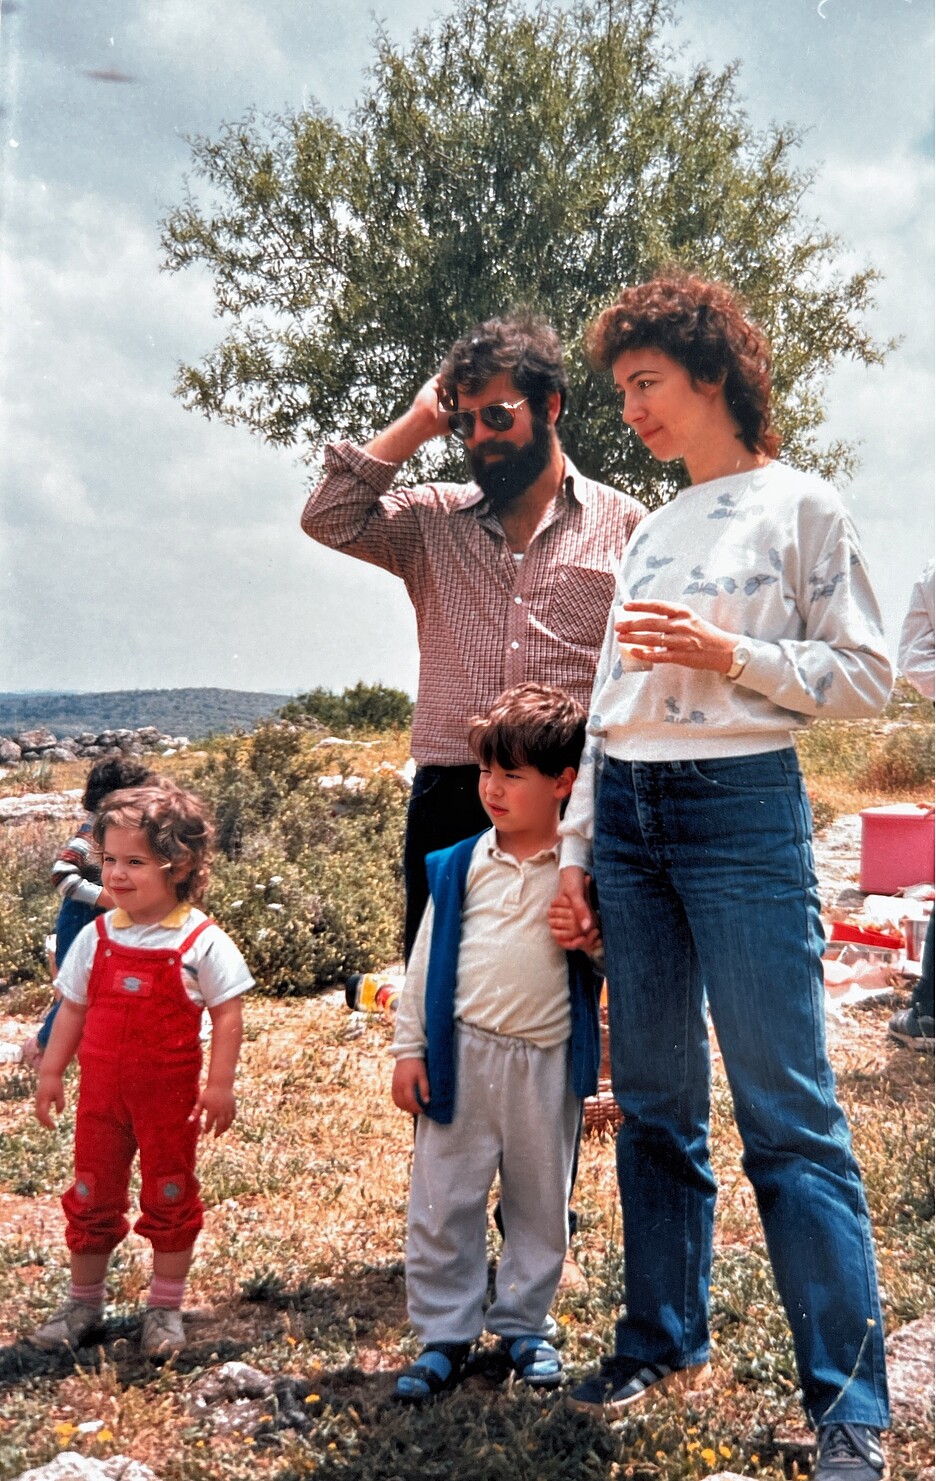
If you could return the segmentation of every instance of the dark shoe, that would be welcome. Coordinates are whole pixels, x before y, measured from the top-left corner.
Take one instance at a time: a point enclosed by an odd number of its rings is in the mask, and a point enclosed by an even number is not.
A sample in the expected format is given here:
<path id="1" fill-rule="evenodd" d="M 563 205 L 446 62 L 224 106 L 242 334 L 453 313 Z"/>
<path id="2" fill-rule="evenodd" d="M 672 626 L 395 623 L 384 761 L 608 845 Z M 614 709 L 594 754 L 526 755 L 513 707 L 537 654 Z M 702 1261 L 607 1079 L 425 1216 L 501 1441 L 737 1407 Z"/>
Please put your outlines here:
<path id="1" fill-rule="evenodd" d="M 894 1039 L 916 1050 L 933 1052 L 936 1045 L 936 1025 L 933 1018 L 919 1015 L 916 1008 L 911 1007 L 893 1014 L 888 1025 L 889 1032 Z"/>
<path id="2" fill-rule="evenodd" d="M 542 1336 L 536 1334 L 501 1338 L 501 1346 L 508 1356 L 516 1375 L 529 1387 L 535 1389 L 552 1389 L 561 1385 L 563 1368 L 561 1357 L 554 1347 Z"/>
<path id="3" fill-rule="evenodd" d="M 687 1388 L 708 1372 L 708 1364 L 704 1363 L 675 1370 L 667 1365 L 646 1363 L 626 1356 L 615 1355 L 603 1359 L 599 1370 L 571 1391 L 570 1401 L 576 1408 L 601 1413 L 606 1417 L 612 1418 L 651 1393 L 657 1393 L 668 1388 Z"/>
<path id="4" fill-rule="evenodd" d="M 101 1328 L 103 1319 L 102 1308 L 69 1299 L 52 1317 L 27 1338 L 32 1345 L 46 1351 L 53 1351 L 65 1346 L 79 1348 L 94 1331 Z"/>
<path id="5" fill-rule="evenodd" d="M 885 1465 L 879 1430 L 865 1425 L 843 1423 L 820 1426 L 818 1430 L 817 1457 L 812 1481 L 880 1481 L 884 1474 Z"/>
<path id="6" fill-rule="evenodd" d="M 393 1395 L 396 1400 L 406 1403 L 422 1403 L 440 1394 L 453 1390 L 464 1378 L 470 1344 L 464 1343 L 446 1343 L 440 1342 L 427 1345 L 415 1361 L 404 1370 L 397 1379 Z"/>

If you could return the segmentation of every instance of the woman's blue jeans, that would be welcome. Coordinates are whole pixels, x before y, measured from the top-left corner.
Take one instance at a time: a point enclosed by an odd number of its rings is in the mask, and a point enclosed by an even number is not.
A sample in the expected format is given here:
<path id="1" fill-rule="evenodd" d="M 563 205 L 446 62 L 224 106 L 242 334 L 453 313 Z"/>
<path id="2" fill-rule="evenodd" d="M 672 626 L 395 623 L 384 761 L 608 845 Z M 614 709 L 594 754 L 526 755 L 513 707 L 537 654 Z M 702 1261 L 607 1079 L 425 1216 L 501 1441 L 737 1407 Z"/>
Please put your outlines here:
<path id="1" fill-rule="evenodd" d="M 847 1422 L 886 1427 L 888 1420 L 883 1334 L 867 1208 L 846 1122 L 837 1103 L 825 1044 L 821 927 L 811 844 L 811 817 L 795 753 L 790 749 L 755 755 L 685 762 L 605 762 L 596 799 L 594 866 L 605 943 L 613 1086 L 625 1120 L 618 1137 L 617 1167 L 624 1222 L 625 1311 L 617 1324 L 616 1351 L 636 1359 L 682 1367 L 704 1361 L 709 1346 L 708 1303 L 716 1190 L 708 1153 L 710 1074 L 706 998 L 727 1074 L 743 1146 L 742 1165 L 754 1188 L 775 1277 L 792 1330 L 805 1407 L 813 1423 Z"/>

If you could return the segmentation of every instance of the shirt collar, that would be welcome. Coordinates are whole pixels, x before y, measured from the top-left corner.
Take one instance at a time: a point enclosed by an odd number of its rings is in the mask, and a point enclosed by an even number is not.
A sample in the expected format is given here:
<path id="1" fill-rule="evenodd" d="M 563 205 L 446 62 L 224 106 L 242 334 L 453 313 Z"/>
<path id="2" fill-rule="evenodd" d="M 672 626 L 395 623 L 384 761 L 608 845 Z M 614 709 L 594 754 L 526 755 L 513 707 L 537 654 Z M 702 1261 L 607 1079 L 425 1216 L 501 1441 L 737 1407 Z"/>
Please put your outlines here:
<path id="1" fill-rule="evenodd" d="M 516 860 L 515 856 L 499 848 L 496 841 L 496 830 L 492 827 L 485 836 L 485 844 L 489 856 L 499 861 L 507 863 L 513 867 L 522 869 L 525 865 L 559 859 L 560 840 L 553 845 L 543 849 L 521 861 Z"/>
<path id="2" fill-rule="evenodd" d="M 182 927 L 191 913 L 192 907 L 188 901 L 181 901 L 162 920 L 157 923 L 160 928 L 175 929 Z M 111 928 L 118 930 L 126 929 L 136 924 L 122 907 L 116 907 L 110 919 Z"/>

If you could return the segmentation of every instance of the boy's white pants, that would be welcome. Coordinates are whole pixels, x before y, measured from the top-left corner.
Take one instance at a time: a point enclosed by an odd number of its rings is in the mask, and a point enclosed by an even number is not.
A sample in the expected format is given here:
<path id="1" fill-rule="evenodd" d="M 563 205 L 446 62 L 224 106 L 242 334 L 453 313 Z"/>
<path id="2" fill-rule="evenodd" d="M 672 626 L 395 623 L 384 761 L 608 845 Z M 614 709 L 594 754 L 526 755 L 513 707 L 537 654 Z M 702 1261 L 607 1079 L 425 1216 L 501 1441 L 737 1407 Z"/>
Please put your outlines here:
<path id="1" fill-rule="evenodd" d="M 568 1242 L 568 1206 L 581 1106 L 571 1090 L 568 1043 L 547 1049 L 457 1022 L 455 1049 L 457 1072 L 455 1117 L 450 1125 L 440 1125 L 425 1115 L 418 1117 L 409 1207 L 406 1273 L 408 1316 L 422 1344 L 440 1341 L 471 1342 L 485 1329 L 502 1336 L 546 1335 L 548 1310 L 556 1291 Z M 497 1173 L 505 1236 L 496 1276 L 495 1299 L 485 1315 L 487 1196 Z"/>

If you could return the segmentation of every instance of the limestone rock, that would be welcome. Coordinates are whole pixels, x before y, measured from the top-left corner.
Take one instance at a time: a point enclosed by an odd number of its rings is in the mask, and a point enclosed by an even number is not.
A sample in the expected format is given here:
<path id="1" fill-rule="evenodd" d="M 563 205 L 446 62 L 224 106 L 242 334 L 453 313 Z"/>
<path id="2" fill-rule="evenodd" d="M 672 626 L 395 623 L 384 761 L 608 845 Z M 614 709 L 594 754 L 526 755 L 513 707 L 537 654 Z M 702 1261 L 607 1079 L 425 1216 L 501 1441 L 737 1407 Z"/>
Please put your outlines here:
<path id="1" fill-rule="evenodd" d="M 77 1452 L 64 1451 L 45 1466 L 28 1470 L 20 1475 L 15 1481 L 158 1481 L 156 1473 L 142 1463 L 123 1456 L 102 1460 L 84 1456 Z"/>
<path id="2" fill-rule="evenodd" d="M 23 751 L 40 751 L 56 746 L 56 735 L 43 726 L 33 729 L 21 732 L 13 737 Z"/>
<path id="3" fill-rule="evenodd" d="M 219 1400 L 254 1399 L 266 1398 L 272 1393 L 274 1384 L 270 1376 L 242 1362 L 230 1361 L 208 1371 L 192 1385 L 189 1399 L 190 1407 L 198 1413 Z"/>

